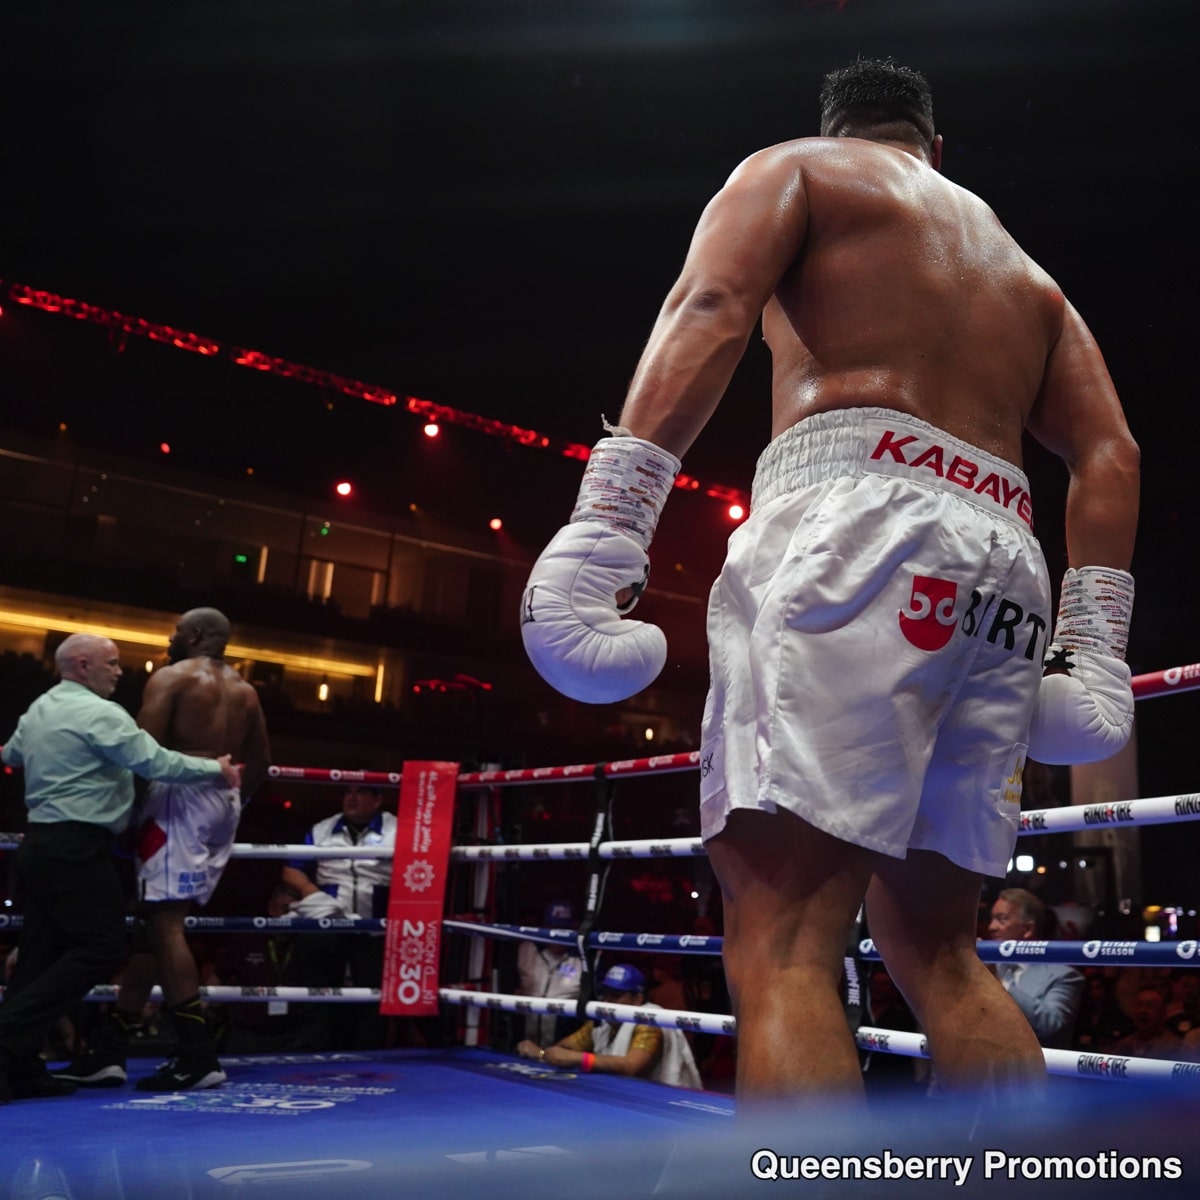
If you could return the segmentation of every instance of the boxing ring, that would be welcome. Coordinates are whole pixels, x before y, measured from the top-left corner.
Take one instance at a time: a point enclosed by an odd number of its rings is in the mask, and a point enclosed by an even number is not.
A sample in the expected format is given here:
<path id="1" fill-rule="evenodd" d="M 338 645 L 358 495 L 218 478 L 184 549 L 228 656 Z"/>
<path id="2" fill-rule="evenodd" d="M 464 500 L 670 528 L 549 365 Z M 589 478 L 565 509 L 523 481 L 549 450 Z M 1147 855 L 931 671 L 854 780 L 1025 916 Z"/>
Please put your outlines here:
<path id="1" fill-rule="evenodd" d="M 717 1037 L 737 1036 L 732 1015 L 511 995 L 494 990 L 493 943 L 520 940 L 576 948 L 590 976 L 598 953 L 618 962 L 639 954 L 718 955 L 720 936 L 611 931 L 601 927 L 604 870 L 619 860 L 703 857 L 698 837 L 618 840 L 610 835 L 618 782 L 698 770 L 698 753 L 597 764 L 461 774 L 458 801 L 471 806 L 472 840 L 449 850 L 472 911 L 443 917 L 446 936 L 465 940 L 462 977 L 439 979 L 438 1002 L 459 1012 L 460 1046 L 442 1049 L 221 1057 L 230 1082 L 210 1091 L 146 1095 L 130 1088 L 83 1090 L 68 1098 L 0 1107 L 0 1200 L 196 1200 L 243 1195 L 302 1198 L 353 1193 L 357 1200 L 411 1195 L 724 1197 L 763 1194 L 788 1183 L 827 1195 L 927 1196 L 932 1187 L 995 1197 L 1016 1186 L 1041 1194 L 1194 1197 L 1200 1188 L 1200 1152 L 1187 1132 L 1200 1115 L 1200 1064 L 1047 1049 L 1047 1096 L 1003 1111 L 992 1097 L 873 1099 L 865 1110 L 826 1101 L 805 1108 L 765 1107 L 736 1119 L 732 1097 L 612 1076 L 560 1070 L 487 1046 L 494 1015 L 536 1013 L 646 1023 Z M 500 788 L 590 786 L 596 799 L 591 838 L 578 842 L 497 844 L 493 801 Z M 580 923 L 575 931 L 498 923 L 492 918 L 498 866 L 534 870 L 548 862 L 581 864 Z M 1198 943 L 1091 940 L 982 943 L 979 956 L 989 962 L 1033 961 L 1122 966 L 1200 966 Z M 1022 812 L 1022 835 L 1200 820 L 1200 793 Z M 380 932 L 383 920 L 191 916 L 191 932 Z M 379 989 L 234 988 L 202 988 L 209 1002 L 379 1003 Z M 236 844 L 234 859 L 390 858 L 391 848 Z M 314 784 L 396 786 L 400 773 L 273 766 L 272 778 Z M 863 1053 L 926 1057 L 922 1035 L 859 1024 L 856 1040 Z M 1200 664 L 1136 678 L 1138 699 L 1200 688 Z M 847 952 L 847 978 L 878 956 L 866 937 Z M 149 1072 L 153 1064 L 130 1061 L 131 1078 Z M 91 999 L 112 999 L 112 987 L 94 989 Z M 0 850 L 18 839 L 0 834 Z"/>

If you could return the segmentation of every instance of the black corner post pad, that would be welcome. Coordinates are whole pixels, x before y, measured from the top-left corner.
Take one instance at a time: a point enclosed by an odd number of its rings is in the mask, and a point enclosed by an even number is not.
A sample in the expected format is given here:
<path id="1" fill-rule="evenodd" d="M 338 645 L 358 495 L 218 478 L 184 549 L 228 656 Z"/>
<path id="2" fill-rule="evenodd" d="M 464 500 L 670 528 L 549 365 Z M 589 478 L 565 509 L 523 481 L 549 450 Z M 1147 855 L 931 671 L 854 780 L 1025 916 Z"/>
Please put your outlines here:
<path id="1" fill-rule="evenodd" d="M 589 843 L 588 862 L 589 872 L 587 894 L 584 909 L 576 935 L 577 949 L 581 964 L 580 988 L 576 1012 L 577 1018 L 582 1021 L 587 1019 L 586 1007 L 593 995 L 595 974 L 595 951 L 589 947 L 590 936 L 595 926 L 600 900 L 603 863 L 599 852 L 602 841 L 611 836 L 611 805 L 615 786 L 605 773 L 603 764 L 597 764 L 593 772 L 596 780 L 595 795 L 595 810 L 592 834 Z"/>

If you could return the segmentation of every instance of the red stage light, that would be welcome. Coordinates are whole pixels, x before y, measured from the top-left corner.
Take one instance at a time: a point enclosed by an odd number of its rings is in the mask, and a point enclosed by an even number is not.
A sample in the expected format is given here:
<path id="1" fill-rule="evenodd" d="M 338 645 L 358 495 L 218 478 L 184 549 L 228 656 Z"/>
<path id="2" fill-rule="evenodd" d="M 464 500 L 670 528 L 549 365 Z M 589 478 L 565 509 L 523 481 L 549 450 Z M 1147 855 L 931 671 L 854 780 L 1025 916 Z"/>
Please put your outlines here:
<path id="1" fill-rule="evenodd" d="M 440 426 L 435 422 L 429 422 L 424 425 L 423 430 L 424 434 L 429 438 L 436 438 L 440 432 Z"/>
<path id="2" fill-rule="evenodd" d="M 491 530 L 498 532 L 503 528 L 503 523 L 501 519 L 497 517 L 493 517 L 488 523 Z"/>
<path id="3" fill-rule="evenodd" d="M 169 454 L 171 451 L 171 447 L 169 443 L 164 441 L 160 443 L 159 450 L 164 454 Z"/>
<path id="4" fill-rule="evenodd" d="M 731 504 L 727 510 L 729 518 L 735 521 L 740 521 L 745 515 L 745 510 L 741 504 Z"/>
<path id="5" fill-rule="evenodd" d="M 348 497 L 353 493 L 353 485 L 347 481 L 342 481 L 336 484 L 335 489 L 336 493 L 343 498 Z"/>

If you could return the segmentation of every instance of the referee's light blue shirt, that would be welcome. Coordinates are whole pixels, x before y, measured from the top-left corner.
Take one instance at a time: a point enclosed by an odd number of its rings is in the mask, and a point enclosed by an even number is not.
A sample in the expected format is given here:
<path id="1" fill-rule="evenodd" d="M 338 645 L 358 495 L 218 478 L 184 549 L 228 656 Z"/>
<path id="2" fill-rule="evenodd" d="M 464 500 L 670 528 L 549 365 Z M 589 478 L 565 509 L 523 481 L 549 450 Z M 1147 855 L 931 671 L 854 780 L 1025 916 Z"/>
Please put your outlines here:
<path id="1" fill-rule="evenodd" d="M 218 762 L 166 749 L 144 731 L 124 709 L 78 683 L 64 680 L 39 697 L 22 717 L 14 734 L 3 747 L 4 762 L 24 768 L 25 800 L 31 823 L 86 822 L 120 833 L 128 823 L 134 797 L 133 772 L 146 778 L 168 781 L 198 781 L 222 776 Z"/>

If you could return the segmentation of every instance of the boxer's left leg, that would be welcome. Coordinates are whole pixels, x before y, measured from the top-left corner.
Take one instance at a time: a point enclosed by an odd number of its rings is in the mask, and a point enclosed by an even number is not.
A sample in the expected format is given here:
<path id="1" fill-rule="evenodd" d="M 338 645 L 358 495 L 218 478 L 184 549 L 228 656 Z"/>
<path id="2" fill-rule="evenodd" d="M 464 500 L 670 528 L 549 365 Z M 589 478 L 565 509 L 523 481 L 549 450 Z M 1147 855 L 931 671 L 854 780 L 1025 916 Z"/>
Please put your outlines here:
<path id="1" fill-rule="evenodd" d="M 737 1092 L 740 1099 L 863 1094 L 860 1063 L 840 994 L 845 947 L 879 855 L 826 834 L 789 812 L 733 811 L 723 830 L 707 843 L 709 857 L 722 890 L 724 905 L 724 963 L 737 1021 Z"/>

